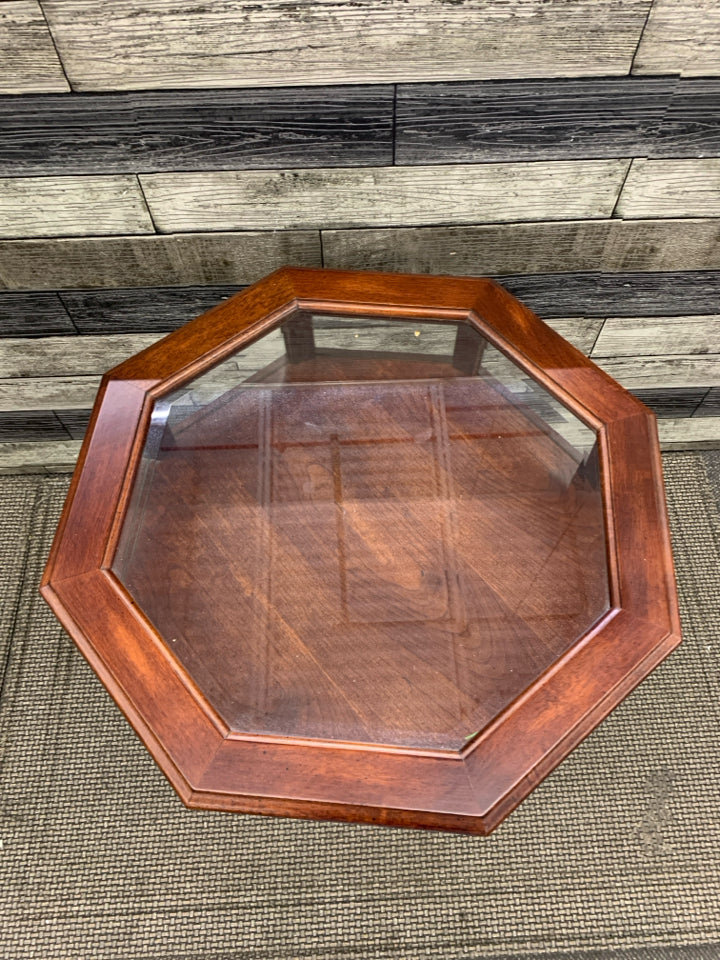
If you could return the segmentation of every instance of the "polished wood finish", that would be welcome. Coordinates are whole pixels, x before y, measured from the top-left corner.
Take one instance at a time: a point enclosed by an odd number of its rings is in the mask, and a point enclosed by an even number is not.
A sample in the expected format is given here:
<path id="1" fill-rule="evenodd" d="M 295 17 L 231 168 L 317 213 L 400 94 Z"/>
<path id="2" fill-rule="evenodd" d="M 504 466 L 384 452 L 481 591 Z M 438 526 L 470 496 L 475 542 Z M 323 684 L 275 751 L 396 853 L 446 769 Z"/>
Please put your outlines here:
<path id="1" fill-rule="evenodd" d="M 648 410 L 499 286 L 488 280 L 283 269 L 112 370 L 105 378 L 42 585 L 45 596 L 188 806 L 488 833 L 681 639 L 654 418 Z M 390 689 L 399 713 L 389 717 L 381 692 L 366 688 L 353 700 L 346 685 L 333 702 L 354 707 L 335 729 L 312 728 L 287 711 L 279 728 L 246 732 L 247 715 L 236 709 L 238 668 L 229 668 L 225 691 L 218 673 L 208 678 L 195 650 L 182 639 L 171 592 L 165 599 L 163 628 L 145 604 L 163 604 L 163 593 L 153 589 L 142 604 L 137 602 L 168 542 L 172 522 L 155 525 L 152 546 L 132 574 L 122 571 L 124 523 L 132 522 L 132 496 L 155 402 L 298 311 L 468 323 L 598 433 L 603 505 L 599 521 L 590 508 L 592 486 L 558 442 L 550 444 L 531 416 L 505 403 L 496 435 L 517 434 L 503 453 L 494 448 L 485 474 L 479 459 L 483 441 L 451 412 L 446 418 L 449 449 L 466 453 L 450 472 L 460 486 L 478 478 L 489 485 L 507 463 L 511 470 L 495 492 L 510 500 L 527 541 L 524 554 L 516 532 L 515 555 L 530 558 L 555 537 L 558 555 L 539 581 L 526 609 L 550 613 L 542 577 L 567 580 L 573 570 L 594 597 L 594 613 L 559 640 L 556 632 L 498 644 L 508 669 L 495 689 L 470 669 L 451 678 L 437 650 L 411 651 L 418 676 L 415 704 Z M 499 559 L 493 573 L 486 537 L 473 544 L 467 530 L 494 531 L 489 503 L 456 535 L 433 529 L 432 495 L 421 444 L 418 470 L 396 470 L 397 485 L 420 483 L 426 508 L 407 515 L 406 533 L 382 583 L 364 581 L 350 599 L 388 622 L 393 592 L 426 550 L 428 571 L 437 565 L 437 542 L 456 551 L 458 563 L 482 569 L 485 595 L 508 602 L 519 587 L 505 569 L 514 557 L 494 530 Z M 272 533 L 287 555 L 272 551 L 260 560 L 286 583 L 270 600 L 293 599 L 284 627 L 297 628 L 303 596 L 319 562 L 324 584 L 335 559 L 322 553 L 327 533 L 319 524 L 313 551 L 307 550 L 307 535 Z M 473 377 L 455 368 L 455 377 L 406 379 L 400 398 L 379 408 L 387 414 L 374 439 L 389 439 L 400 423 L 420 425 L 423 399 L 433 389 L 452 399 Z M 305 369 L 301 379 L 309 386 L 293 386 L 289 360 L 230 402 L 258 404 L 260 397 L 292 396 L 294 410 L 320 412 L 323 387 Z M 193 446 L 209 437 L 191 417 L 174 439 L 178 468 L 160 477 L 153 496 L 173 517 Z M 330 485 L 315 506 L 338 502 L 338 484 L 360 482 L 358 472 L 344 471 L 339 434 L 329 426 L 321 438 L 328 455 Z M 564 459 L 569 486 L 538 496 L 529 462 Z M 448 605 L 449 591 L 436 578 L 435 589 L 411 588 L 414 617 L 425 623 Z M 223 576 L 243 573 L 225 545 L 205 543 L 204 550 L 218 576 L 217 602 L 225 592 Z M 605 538 L 609 601 L 597 593 L 603 570 L 578 568 L 573 551 L 583 544 L 590 563 Z M 215 439 L 233 480 L 242 479 L 249 455 L 220 434 Z M 295 497 L 307 466 L 302 442 L 285 459 L 285 489 Z M 444 717 L 424 740 L 396 735 L 416 723 L 423 707 Z M 340 425 L 360 409 L 364 383 L 347 387 L 343 408 L 326 419 Z M 309 632 L 310 666 L 329 634 L 317 622 Z M 557 538 L 557 516 L 570 502 L 571 538 Z M 222 663 L 222 616 L 206 632 Z M 465 697 L 460 711 L 447 717 L 449 682 Z M 494 381 L 474 380 L 473 398 L 493 397 Z M 303 340 L 295 368 L 319 362 Z M 378 660 L 361 644 L 348 654 L 371 665 Z M 385 398 L 394 387 L 392 360 L 375 359 L 386 367 Z M 280 672 L 279 688 L 297 681 L 289 666 Z M 328 668 L 337 690 L 342 658 Z M 352 569 L 373 570 L 365 559 Z M 363 553 L 368 537 L 351 547 Z M 472 506 L 458 495 L 455 508 Z M 316 682 L 311 669 L 301 684 Z"/>

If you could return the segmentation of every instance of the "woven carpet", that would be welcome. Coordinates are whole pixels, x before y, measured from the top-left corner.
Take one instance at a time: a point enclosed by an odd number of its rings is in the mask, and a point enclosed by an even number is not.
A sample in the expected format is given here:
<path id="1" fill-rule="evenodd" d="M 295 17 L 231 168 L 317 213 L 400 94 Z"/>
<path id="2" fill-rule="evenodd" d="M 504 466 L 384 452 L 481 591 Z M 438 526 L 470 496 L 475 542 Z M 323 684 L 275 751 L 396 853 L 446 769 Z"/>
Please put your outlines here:
<path id="1" fill-rule="evenodd" d="M 187 811 L 37 594 L 38 582 L 69 479 L 63 475 L 0 478 L 0 567 L 3 687 L 0 708 L 2 767 L 0 815 L 0 957 L 4 960 L 143 958 L 222 960 L 233 958 L 378 958 L 542 958 L 546 960 L 718 960 L 720 947 L 720 453 L 666 455 L 665 467 L 684 622 L 684 644 L 601 725 L 490 838 Z"/>

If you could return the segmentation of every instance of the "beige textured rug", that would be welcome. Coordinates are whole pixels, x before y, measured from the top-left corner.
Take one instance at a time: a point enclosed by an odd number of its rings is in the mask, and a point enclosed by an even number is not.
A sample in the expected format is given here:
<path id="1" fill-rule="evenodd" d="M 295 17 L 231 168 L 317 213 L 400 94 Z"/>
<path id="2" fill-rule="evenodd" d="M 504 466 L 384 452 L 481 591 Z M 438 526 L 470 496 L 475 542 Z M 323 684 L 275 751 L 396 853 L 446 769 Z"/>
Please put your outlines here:
<path id="1" fill-rule="evenodd" d="M 720 453 L 667 455 L 665 465 L 686 642 L 489 838 L 187 811 L 37 594 L 37 585 L 69 479 L 65 476 L 0 477 L 0 607 L 2 690 L 0 705 L 0 956 L 5 960 L 140 958 L 223 960 L 227 958 L 377 958 L 583 958 L 587 960 L 718 960 L 720 949 Z"/>

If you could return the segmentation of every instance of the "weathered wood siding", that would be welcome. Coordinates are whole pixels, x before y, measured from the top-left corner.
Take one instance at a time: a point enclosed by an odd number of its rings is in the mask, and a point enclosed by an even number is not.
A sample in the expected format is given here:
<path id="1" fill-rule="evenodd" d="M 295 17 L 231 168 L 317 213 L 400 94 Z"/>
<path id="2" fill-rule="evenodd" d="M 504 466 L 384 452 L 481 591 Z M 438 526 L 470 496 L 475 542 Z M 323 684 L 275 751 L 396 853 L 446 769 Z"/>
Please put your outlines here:
<path id="1" fill-rule="evenodd" d="M 192 0 L 0 0 L 0 471 L 71 465 L 103 370 L 279 266 L 296 265 L 494 276 L 655 410 L 667 449 L 720 442 L 720 7 L 715 0 L 339 0 L 231 0 L 201 5 Z"/>

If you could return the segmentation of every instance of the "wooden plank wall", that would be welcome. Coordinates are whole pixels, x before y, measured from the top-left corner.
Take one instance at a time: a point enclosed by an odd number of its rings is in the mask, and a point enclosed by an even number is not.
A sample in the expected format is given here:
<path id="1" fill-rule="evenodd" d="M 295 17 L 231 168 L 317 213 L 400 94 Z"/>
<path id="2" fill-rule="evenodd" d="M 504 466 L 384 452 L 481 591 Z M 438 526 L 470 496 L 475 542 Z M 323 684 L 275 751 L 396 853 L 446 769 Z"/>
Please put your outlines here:
<path id="1" fill-rule="evenodd" d="M 494 276 L 657 411 L 667 448 L 720 444 L 720 5 L 714 0 L 415 0 L 400 4 L 384 0 L 229 0 L 199 5 L 193 0 L 0 0 L 0 471 L 66 469 L 75 458 L 101 371 L 283 263 Z"/>

